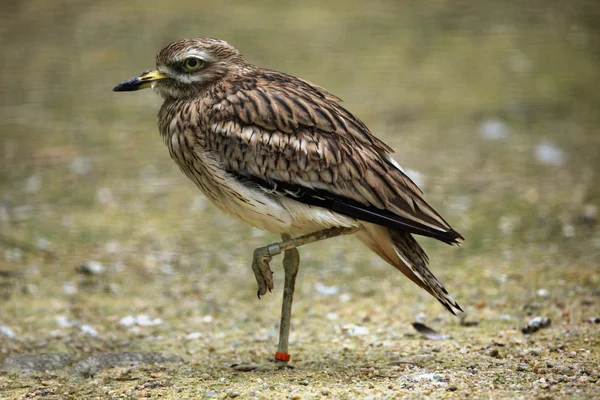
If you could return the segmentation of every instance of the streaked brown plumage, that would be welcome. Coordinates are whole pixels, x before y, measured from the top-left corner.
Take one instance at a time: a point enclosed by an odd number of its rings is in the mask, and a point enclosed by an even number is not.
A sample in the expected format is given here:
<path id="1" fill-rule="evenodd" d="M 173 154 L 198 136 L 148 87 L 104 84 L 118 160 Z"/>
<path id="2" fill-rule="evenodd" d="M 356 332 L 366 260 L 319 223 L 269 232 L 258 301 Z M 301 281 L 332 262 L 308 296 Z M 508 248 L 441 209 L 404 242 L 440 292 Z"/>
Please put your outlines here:
<path id="1" fill-rule="evenodd" d="M 409 179 L 390 155 L 394 151 L 371 133 L 367 127 L 340 104 L 341 100 L 320 87 L 301 79 L 280 72 L 260 68 L 247 63 L 240 53 L 224 41 L 204 38 L 176 41 L 160 51 L 156 60 L 158 70 L 122 83 L 114 89 L 122 92 L 151 86 L 165 99 L 159 114 L 159 129 L 172 157 L 186 175 L 220 208 L 254 226 L 281 234 L 308 234 L 334 227 L 355 229 L 358 238 L 377 254 L 435 297 L 450 311 L 460 308 L 426 266 L 429 259 L 411 234 L 428 236 L 455 245 L 463 238 L 423 199 L 421 190 Z"/>

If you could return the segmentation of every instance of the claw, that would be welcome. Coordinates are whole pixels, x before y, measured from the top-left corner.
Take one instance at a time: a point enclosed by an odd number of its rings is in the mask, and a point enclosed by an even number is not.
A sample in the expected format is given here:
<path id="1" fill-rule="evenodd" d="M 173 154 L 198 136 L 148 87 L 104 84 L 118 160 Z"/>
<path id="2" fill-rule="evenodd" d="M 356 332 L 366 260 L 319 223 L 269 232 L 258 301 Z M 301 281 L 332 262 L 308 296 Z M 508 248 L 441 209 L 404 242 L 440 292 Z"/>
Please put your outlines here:
<path id="1" fill-rule="evenodd" d="M 269 263 L 272 259 L 270 254 L 268 248 L 257 248 L 254 252 L 252 267 L 258 286 L 258 290 L 257 295 L 259 299 L 269 290 L 270 293 L 274 287 L 273 280 L 273 272 L 271 271 Z"/>

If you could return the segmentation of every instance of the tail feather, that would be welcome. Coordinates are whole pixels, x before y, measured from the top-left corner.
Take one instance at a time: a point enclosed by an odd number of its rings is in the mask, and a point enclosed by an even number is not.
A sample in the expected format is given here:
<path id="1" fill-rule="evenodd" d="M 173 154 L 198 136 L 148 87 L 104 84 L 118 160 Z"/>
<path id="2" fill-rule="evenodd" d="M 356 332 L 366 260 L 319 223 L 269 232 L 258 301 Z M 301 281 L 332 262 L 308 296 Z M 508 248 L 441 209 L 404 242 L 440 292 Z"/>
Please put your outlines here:
<path id="1" fill-rule="evenodd" d="M 428 258 L 424 251 L 411 234 L 368 223 L 363 223 L 364 228 L 355 235 L 370 249 L 391 265 L 397 268 L 417 285 L 425 290 L 438 300 L 447 310 L 454 314 L 458 311 L 463 311 L 462 309 L 427 267 L 428 262 Z"/>

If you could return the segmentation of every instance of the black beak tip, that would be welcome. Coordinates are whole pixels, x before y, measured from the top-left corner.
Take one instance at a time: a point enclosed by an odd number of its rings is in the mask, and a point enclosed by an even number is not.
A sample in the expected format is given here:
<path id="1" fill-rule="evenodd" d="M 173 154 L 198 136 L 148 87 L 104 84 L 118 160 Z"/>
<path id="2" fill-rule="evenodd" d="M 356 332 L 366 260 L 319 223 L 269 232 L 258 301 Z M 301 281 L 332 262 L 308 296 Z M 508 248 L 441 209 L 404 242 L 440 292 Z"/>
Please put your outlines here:
<path id="1" fill-rule="evenodd" d="M 140 87 L 140 80 L 136 77 L 120 83 L 117 85 L 112 89 L 115 92 L 137 91 Z"/>

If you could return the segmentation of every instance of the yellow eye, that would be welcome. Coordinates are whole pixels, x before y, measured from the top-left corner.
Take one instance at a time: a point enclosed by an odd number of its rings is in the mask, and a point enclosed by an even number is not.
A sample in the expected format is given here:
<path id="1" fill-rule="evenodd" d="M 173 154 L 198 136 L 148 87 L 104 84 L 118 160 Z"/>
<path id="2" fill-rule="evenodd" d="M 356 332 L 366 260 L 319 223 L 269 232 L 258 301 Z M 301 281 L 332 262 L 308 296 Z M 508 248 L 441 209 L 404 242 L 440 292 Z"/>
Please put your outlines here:
<path id="1" fill-rule="evenodd" d="M 193 72 L 198 70 L 203 67 L 204 63 L 204 61 L 198 58 L 194 57 L 190 57 L 185 60 L 184 61 L 182 65 L 184 70 L 187 72 Z"/>

